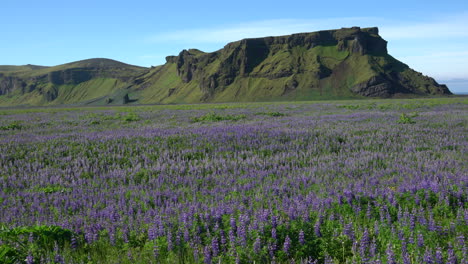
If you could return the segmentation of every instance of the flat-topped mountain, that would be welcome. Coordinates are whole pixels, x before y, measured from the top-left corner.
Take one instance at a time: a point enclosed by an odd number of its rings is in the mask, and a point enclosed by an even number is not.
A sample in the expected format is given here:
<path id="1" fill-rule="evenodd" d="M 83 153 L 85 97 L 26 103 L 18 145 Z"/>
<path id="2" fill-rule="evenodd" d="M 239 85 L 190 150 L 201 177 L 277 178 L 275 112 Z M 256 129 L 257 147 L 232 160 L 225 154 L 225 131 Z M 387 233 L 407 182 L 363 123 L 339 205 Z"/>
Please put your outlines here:
<path id="1" fill-rule="evenodd" d="M 415 71 L 388 54 L 386 41 L 379 36 L 377 28 L 362 28 L 355 27 L 296 34 L 286 36 L 245 39 L 227 44 L 224 48 L 209 54 L 196 49 L 184 50 L 177 56 L 167 56 L 165 65 L 149 68 L 138 67 L 107 59 L 91 59 L 53 67 L 29 66 L 0 66 L 0 104 L 9 105 L 24 103 L 32 105 L 85 103 L 92 104 L 125 103 L 129 102 L 150 103 L 187 103 L 286 100 L 311 100 L 336 98 L 383 97 L 411 95 L 438 95 L 451 94 L 447 87 L 439 84 L 433 79 Z"/>

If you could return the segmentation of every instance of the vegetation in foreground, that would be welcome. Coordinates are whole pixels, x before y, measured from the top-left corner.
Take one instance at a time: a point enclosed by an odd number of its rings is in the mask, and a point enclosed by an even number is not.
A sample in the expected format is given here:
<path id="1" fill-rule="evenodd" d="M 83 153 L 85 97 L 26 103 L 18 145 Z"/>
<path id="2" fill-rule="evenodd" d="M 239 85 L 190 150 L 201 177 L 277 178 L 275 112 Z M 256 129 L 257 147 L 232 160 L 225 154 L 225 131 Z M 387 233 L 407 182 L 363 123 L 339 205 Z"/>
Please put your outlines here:
<path id="1" fill-rule="evenodd" d="M 466 155 L 467 149 L 467 101 L 462 99 L 364 101 L 313 103 L 194 105 L 164 107 L 160 106 L 100 108 L 1 110 L 0 116 L 0 169 L 0 263 L 172 263 L 308 263 L 467 263 L 468 209 L 466 205 L 468 196 Z"/>

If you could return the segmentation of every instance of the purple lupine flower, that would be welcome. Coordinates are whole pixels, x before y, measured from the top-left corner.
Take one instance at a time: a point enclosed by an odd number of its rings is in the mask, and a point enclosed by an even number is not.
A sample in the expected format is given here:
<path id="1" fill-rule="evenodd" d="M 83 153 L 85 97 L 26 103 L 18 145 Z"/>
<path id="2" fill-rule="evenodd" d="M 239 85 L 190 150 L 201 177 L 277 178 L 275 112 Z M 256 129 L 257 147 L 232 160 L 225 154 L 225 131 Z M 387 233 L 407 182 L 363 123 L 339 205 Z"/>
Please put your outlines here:
<path id="1" fill-rule="evenodd" d="M 180 246 L 181 245 L 182 235 L 181 231 L 179 229 L 176 233 L 176 240 L 175 242 L 176 246 Z"/>
<path id="2" fill-rule="evenodd" d="M 413 235 L 409 235 L 408 239 L 408 243 L 410 244 L 414 244 L 415 243 L 414 238 L 414 236 Z"/>
<path id="3" fill-rule="evenodd" d="M 169 231 L 167 233 L 167 239 L 168 251 L 172 251 L 174 247 L 172 239 L 172 233 L 173 232 Z"/>
<path id="4" fill-rule="evenodd" d="M 298 239 L 300 244 L 303 245 L 305 244 L 305 235 L 303 230 L 300 230 L 299 233 L 299 237 Z"/>
<path id="5" fill-rule="evenodd" d="M 218 239 L 215 235 L 212 240 L 211 246 L 212 246 L 213 257 L 217 257 L 219 253 L 219 244 Z"/>
<path id="6" fill-rule="evenodd" d="M 234 230 L 230 229 L 229 232 L 229 240 L 231 247 L 235 247 L 236 243 L 236 239 L 235 235 Z"/>
<path id="7" fill-rule="evenodd" d="M 324 259 L 324 264 L 334 264 L 334 262 L 332 258 L 327 254 Z"/>
<path id="8" fill-rule="evenodd" d="M 193 257 L 196 263 L 200 262 L 199 261 L 199 250 L 196 246 L 193 251 Z"/>
<path id="9" fill-rule="evenodd" d="M 369 229 L 365 228 L 363 235 L 360 242 L 359 252 L 362 258 L 366 258 L 365 257 L 367 254 L 367 250 L 369 246 L 370 242 L 370 238 L 369 235 L 368 230 Z"/>
<path id="10" fill-rule="evenodd" d="M 397 261 L 396 263 L 394 252 L 391 245 L 389 244 L 386 251 L 387 259 L 387 263 L 390 264 L 397 264 Z"/>
<path id="11" fill-rule="evenodd" d="M 73 236 L 71 238 L 70 246 L 72 249 L 76 249 L 78 247 L 78 243 L 76 238 L 77 237 Z"/>
<path id="12" fill-rule="evenodd" d="M 253 245 L 253 249 L 255 254 L 259 254 L 261 249 L 261 241 L 260 237 L 257 237 Z"/>
<path id="13" fill-rule="evenodd" d="M 227 243 L 227 241 L 224 230 L 221 229 L 220 232 L 220 240 L 221 246 L 225 246 Z"/>
<path id="14" fill-rule="evenodd" d="M 204 263 L 207 264 L 211 264 L 212 262 L 212 258 L 211 251 L 209 247 L 210 246 L 205 246 L 204 249 Z"/>
<path id="15" fill-rule="evenodd" d="M 457 256 L 456 256 L 452 247 L 450 243 L 447 251 L 447 263 L 452 264 L 458 264 L 458 261 Z"/>
<path id="16" fill-rule="evenodd" d="M 190 240 L 190 235 L 189 231 L 187 227 L 185 227 L 184 230 L 184 240 L 187 244 Z"/>
<path id="17" fill-rule="evenodd" d="M 272 258 L 274 258 L 276 250 L 277 250 L 276 242 L 271 242 L 273 243 L 270 243 L 268 247 L 270 256 Z"/>
<path id="18" fill-rule="evenodd" d="M 376 238 L 373 238 L 369 249 L 369 257 L 374 258 L 372 257 L 376 256 L 377 250 L 377 245 L 375 239 Z"/>
<path id="19" fill-rule="evenodd" d="M 410 257 L 410 256 L 407 251 L 403 252 L 402 253 L 402 260 L 403 264 L 410 264 L 412 263 Z"/>
<path id="20" fill-rule="evenodd" d="M 351 241 L 354 241 L 355 239 L 353 227 L 353 223 L 351 222 L 352 223 L 345 224 L 345 226 L 343 232 L 346 236 L 348 236 Z"/>
<path id="21" fill-rule="evenodd" d="M 435 263 L 438 264 L 443 264 L 444 262 L 443 254 L 442 253 L 442 249 L 439 247 L 436 248 L 435 259 Z"/>
<path id="22" fill-rule="evenodd" d="M 291 242 L 292 242 L 288 235 L 286 235 L 286 236 L 283 247 L 283 251 L 288 255 L 289 255 L 289 251 L 291 247 Z"/>
<path id="23" fill-rule="evenodd" d="M 430 249 L 428 248 L 426 248 L 423 259 L 425 261 L 423 262 L 429 264 L 433 264 L 435 263 L 433 257 L 433 255 Z"/>
<path id="24" fill-rule="evenodd" d="M 239 239 L 240 245 L 245 247 L 247 242 L 245 241 L 247 240 L 246 235 L 246 231 L 245 226 L 242 222 L 239 226 L 237 231 Z"/>
<path id="25" fill-rule="evenodd" d="M 317 237 L 321 237 L 322 235 L 320 229 L 320 221 L 317 221 L 314 226 L 314 230 L 315 234 Z"/>
<path id="26" fill-rule="evenodd" d="M 457 239 L 459 244 L 459 248 L 462 248 L 466 246 L 465 239 L 464 235 L 461 235 L 457 237 Z"/>
<path id="27" fill-rule="evenodd" d="M 34 259 L 31 253 L 32 252 L 30 252 L 27 257 L 26 259 L 26 263 L 29 264 L 34 264 Z"/>
<path id="28" fill-rule="evenodd" d="M 402 241 L 405 239 L 405 235 L 403 230 L 401 229 L 400 228 L 397 232 L 399 240 Z"/>
<path id="29" fill-rule="evenodd" d="M 412 210 L 410 215 L 409 216 L 409 220 L 410 230 L 413 231 L 416 226 L 416 211 L 414 210 Z"/>
<path id="30" fill-rule="evenodd" d="M 366 215 L 367 219 L 372 219 L 372 207 L 370 203 L 368 203 L 367 206 Z"/>
<path id="31" fill-rule="evenodd" d="M 272 227 L 275 228 L 277 227 L 277 224 L 278 220 L 276 215 L 272 215 L 271 220 Z"/>
<path id="32" fill-rule="evenodd" d="M 276 240 L 277 239 L 277 235 L 276 228 L 273 227 L 271 230 L 271 237 Z"/>
<path id="33" fill-rule="evenodd" d="M 153 248 L 153 254 L 155 258 L 158 258 L 159 254 L 159 248 L 157 244 L 155 244 Z"/>
<path id="34" fill-rule="evenodd" d="M 407 242 L 404 238 L 401 242 L 401 252 L 403 253 L 407 252 Z"/>
<path id="35" fill-rule="evenodd" d="M 426 217 L 422 214 L 420 214 L 418 218 L 418 221 L 421 226 L 427 226 L 427 221 Z"/>
<path id="36" fill-rule="evenodd" d="M 148 239 L 151 241 L 155 239 L 156 239 L 157 235 L 156 237 L 156 232 L 153 226 L 150 226 L 148 229 Z"/>
<path id="37" fill-rule="evenodd" d="M 230 221 L 231 230 L 233 231 L 234 235 L 234 237 L 237 231 L 237 227 L 236 220 L 234 216 L 231 216 Z"/>
<path id="38" fill-rule="evenodd" d="M 418 247 L 424 247 L 424 238 L 422 234 L 420 233 L 418 233 L 417 238 L 417 243 Z"/>

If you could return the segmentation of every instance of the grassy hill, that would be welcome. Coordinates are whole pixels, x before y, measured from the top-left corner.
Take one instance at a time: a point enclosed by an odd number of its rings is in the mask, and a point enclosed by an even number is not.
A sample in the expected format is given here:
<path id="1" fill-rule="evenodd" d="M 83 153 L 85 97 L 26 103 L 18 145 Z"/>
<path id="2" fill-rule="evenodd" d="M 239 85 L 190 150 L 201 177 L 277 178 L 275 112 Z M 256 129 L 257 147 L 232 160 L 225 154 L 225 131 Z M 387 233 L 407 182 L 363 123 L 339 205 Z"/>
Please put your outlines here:
<path id="1" fill-rule="evenodd" d="M 8 106 L 19 105 L 47 105 L 87 103 L 94 102 L 100 98 L 105 98 L 111 94 L 117 94 L 128 86 L 128 82 L 140 73 L 145 71 L 146 68 L 135 66 L 112 60 L 106 59 L 89 59 L 65 64 L 52 67 L 26 67 L 22 66 L 14 67 L 0 67 L 4 71 L 0 71 L 0 104 Z"/>
<path id="2" fill-rule="evenodd" d="M 107 59 L 91 59 L 50 67 L 28 65 L 24 66 L 0 66 L 0 105 L 114 104 L 131 103 L 182 103 L 311 100 L 376 97 L 384 98 L 451 94 L 447 87 L 439 84 L 433 79 L 413 70 L 405 64 L 393 58 L 387 51 L 387 42 L 379 36 L 377 28 L 362 28 L 355 27 L 273 37 L 246 39 L 230 43 L 220 50 L 210 53 L 206 53 L 196 49 L 183 50 L 178 56 L 168 56 L 166 64 L 148 69 Z"/>

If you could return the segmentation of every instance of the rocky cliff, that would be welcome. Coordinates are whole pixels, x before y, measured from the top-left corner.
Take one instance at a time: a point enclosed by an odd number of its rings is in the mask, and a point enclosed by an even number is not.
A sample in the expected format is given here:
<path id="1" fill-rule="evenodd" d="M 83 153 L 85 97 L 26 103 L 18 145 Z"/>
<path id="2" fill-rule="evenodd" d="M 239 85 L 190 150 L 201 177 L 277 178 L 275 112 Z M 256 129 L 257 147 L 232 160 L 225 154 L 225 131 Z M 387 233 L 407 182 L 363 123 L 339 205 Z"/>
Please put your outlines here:
<path id="1" fill-rule="evenodd" d="M 201 100 L 207 100 L 216 99 L 216 94 L 226 89 L 240 79 L 260 79 L 275 80 L 283 84 L 281 95 L 285 95 L 301 86 L 302 94 L 306 94 L 305 89 L 318 90 L 322 93 L 334 90 L 337 95 L 345 95 L 351 93 L 356 95 L 376 97 L 388 97 L 398 94 L 451 94 L 445 85 L 440 85 L 433 79 L 411 70 L 408 66 L 392 58 L 387 51 L 387 42 L 378 35 L 378 28 L 362 28 L 354 27 L 335 30 L 296 34 L 287 36 L 246 39 L 228 44 L 221 50 L 211 53 L 204 53 L 197 50 L 184 50 L 177 56 L 170 56 L 166 58 L 168 64 L 175 64 L 177 74 L 184 83 L 196 81 L 203 94 Z M 237 90 L 240 86 L 232 88 Z"/>

